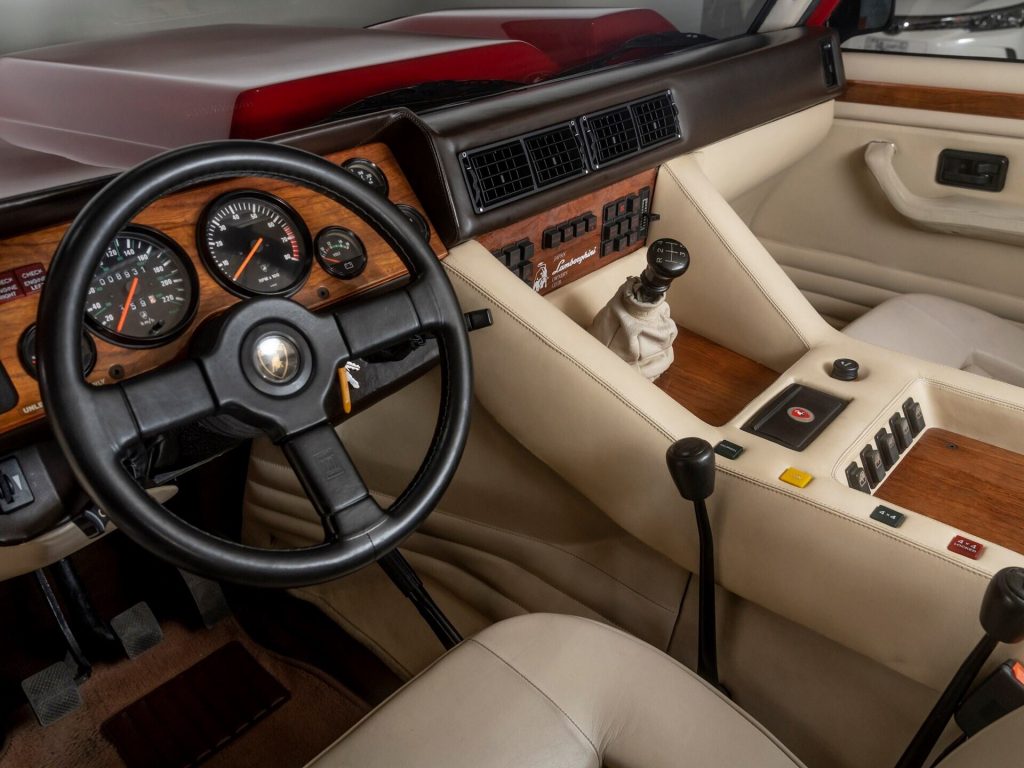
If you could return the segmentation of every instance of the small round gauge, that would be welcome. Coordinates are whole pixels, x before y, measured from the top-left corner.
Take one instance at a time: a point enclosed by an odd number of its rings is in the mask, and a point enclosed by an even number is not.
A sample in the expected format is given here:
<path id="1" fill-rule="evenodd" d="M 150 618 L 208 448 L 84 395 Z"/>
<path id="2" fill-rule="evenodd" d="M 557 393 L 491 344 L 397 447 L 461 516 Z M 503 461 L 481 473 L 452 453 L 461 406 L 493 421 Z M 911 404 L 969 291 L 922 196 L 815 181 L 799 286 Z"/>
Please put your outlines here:
<path id="1" fill-rule="evenodd" d="M 415 208 L 409 205 L 399 203 L 396 206 L 414 226 L 421 235 L 424 241 L 429 243 L 430 239 L 430 230 L 426 220 L 422 214 Z"/>
<path id="2" fill-rule="evenodd" d="M 23 367 L 28 374 L 34 379 L 38 379 L 37 336 L 36 325 L 34 324 L 26 329 L 20 338 L 18 344 L 18 354 Z M 94 368 L 96 361 L 97 351 L 94 343 L 89 334 L 83 331 L 81 354 L 83 376 L 88 375 Z"/>
<path id="3" fill-rule="evenodd" d="M 121 346 L 154 346 L 165 342 L 184 330 L 194 315 L 198 293 L 196 275 L 191 262 L 174 242 L 157 231 L 139 227 L 131 227 L 119 233 L 101 256 L 88 291 L 85 308 L 87 324 L 100 335 Z"/>
<path id="4" fill-rule="evenodd" d="M 282 201 L 257 191 L 241 191 L 227 194 L 215 200 L 203 215 L 199 225 L 198 239 L 200 250 L 211 273 L 227 289 L 241 296 L 266 295 L 287 295 L 298 289 L 308 275 L 312 262 L 308 250 L 309 234 L 298 215 Z"/>
<path id="5" fill-rule="evenodd" d="M 367 254 L 363 243 L 355 233 L 345 228 L 332 226 L 321 231 L 316 239 L 316 254 L 321 267 L 330 274 L 341 279 L 351 279 L 362 273 L 367 264 Z"/>
<path id="6" fill-rule="evenodd" d="M 342 163 L 341 167 L 354 175 L 370 187 L 387 197 L 389 190 L 389 185 L 386 175 L 374 162 L 364 158 L 352 158 Z"/>

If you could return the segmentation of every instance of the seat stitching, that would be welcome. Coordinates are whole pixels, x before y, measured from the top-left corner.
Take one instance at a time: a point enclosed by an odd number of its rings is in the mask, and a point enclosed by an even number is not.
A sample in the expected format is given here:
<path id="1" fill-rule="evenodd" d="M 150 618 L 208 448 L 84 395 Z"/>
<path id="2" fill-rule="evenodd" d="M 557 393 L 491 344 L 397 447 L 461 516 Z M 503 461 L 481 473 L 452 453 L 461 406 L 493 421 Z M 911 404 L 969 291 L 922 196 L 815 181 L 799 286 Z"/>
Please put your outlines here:
<path id="1" fill-rule="evenodd" d="M 518 325 L 524 328 L 544 345 L 562 357 L 605 390 L 669 441 L 675 441 L 675 437 L 627 399 L 617 390 L 578 360 L 542 334 L 528 323 L 506 304 L 461 271 L 449 259 L 444 262 L 445 268 L 506 314 Z M 966 566 L 914 542 L 898 537 L 860 520 L 856 519 L 837 509 L 809 499 L 788 493 L 732 469 L 719 465 L 717 470 L 742 482 L 768 490 L 795 503 L 809 506 L 831 515 L 846 523 L 857 526 L 876 536 L 890 540 L 908 548 L 915 550 L 943 563 L 986 580 L 990 577 L 980 570 Z"/>
<path id="2" fill-rule="evenodd" d="M 603 760 L 602 755 L 590 737 L 562 707 L 517 668 L 504 658 L 489 647 L 480 642 L 475 638 L 464 640 L 465 644 L 473 644 L 483 649 L 511 670 L 560 712 L 575 728 L 591 747 L 600 766 Z M 599 626 L 605 626 L 597 622 L 591 622 Z M 587 621 L 592 621 L 588 619 L 581 619 Z"/>

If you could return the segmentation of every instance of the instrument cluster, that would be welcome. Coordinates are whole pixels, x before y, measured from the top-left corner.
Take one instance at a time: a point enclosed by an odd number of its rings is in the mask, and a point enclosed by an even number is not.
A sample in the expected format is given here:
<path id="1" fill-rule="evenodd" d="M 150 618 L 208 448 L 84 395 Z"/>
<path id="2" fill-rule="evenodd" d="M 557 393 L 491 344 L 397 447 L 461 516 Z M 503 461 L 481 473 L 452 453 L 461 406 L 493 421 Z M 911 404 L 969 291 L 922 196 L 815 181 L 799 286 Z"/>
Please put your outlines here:
<path id="1" fill-rule="evenodd" d="M 356 232 L 341 226 L 327 226 L 312 236 L 303 218 L 287 203 L 266 191 L 239 189 L 225 193 L 210 202 L 199 218 L 194 236 L 203 267 L 223 289 L 241 298 L 292 295 L 304 285 L 316 262 L 331 277 L 348 281 L 361 275 L 368 263 L 368 250 Z M 84 310 L 89 329 L 111 343 L 124 347 L 150 347 L 162 345 L 183 333 L 195 317 L 200 292 L 195 267 L 180 245 L 157 228 L 132 225 L 117 235 L 97 265 Z M 387 195 L 388 181 L 383 171 L 370 160 L 355 157 L 341 166 L 379 193 Z M 429 243 L 430 228 L 417 209 L 400 203 L 399 207 Z"/>

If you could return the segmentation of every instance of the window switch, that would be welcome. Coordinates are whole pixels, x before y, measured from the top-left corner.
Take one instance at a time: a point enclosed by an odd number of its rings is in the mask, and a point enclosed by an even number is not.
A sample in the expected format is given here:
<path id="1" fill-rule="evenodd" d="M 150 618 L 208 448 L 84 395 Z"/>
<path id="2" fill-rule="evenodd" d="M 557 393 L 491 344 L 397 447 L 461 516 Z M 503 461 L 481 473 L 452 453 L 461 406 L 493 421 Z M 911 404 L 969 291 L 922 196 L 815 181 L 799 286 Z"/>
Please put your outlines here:
<path id="1" fill-rule="evenodd" d="M 544 231 L 542 237 L 542 244 L 543 248 L 552 248 L 562 243 L 561 231 L 557 227 L 553 227 Z"/>
<path id="2" fill-rule="evenodd" d="M 892 432 L 898 448 L 901 453 L 905 451 L 911 446 L 913 439 L 909 424 L 906 418 L 897 412 L 889 420 L 889 426 Z"/>
<path id="3" fill-rule="evenodd" d="M 17 459 L 12 456 L 0 461 L 0 514 L 5 514 L 13 512 L 33 502 L 34 498 L 27 479 Z"/>
<path id="4" fill-rule="evenodd" d="M 882 461 L 880 452 L 867 444 L 860 454 L 861 461 L 868 478 L 868 480 L 872 488 L 880 484 L 884 479 L 886 474 L 886 470 Z"/>
<path id="5" fill-rule="evenodd" d="M 865 472 L 857 462 L 851 462 L 845 471 L 848 484 L 853 489 L 869 494 L 871 493 L 871 487 Z"/>
<path id="6" fill-rule="evenodd" d="M 900 454 L 895 438 L 887 429 L 883 428 L 876 433 L 875 438 L 875 443 L 881 457 L 886 470 L 891 469 L 895 464 L 899 458 Z"/>
<path id="7" fill-rule="evenodd" d="M 925 428 L 925 420 L 921 406 L 912 398 L 908 398 L 903 404 L 903 411 L 910 425 L 912 436 L 917 437 Z"/>

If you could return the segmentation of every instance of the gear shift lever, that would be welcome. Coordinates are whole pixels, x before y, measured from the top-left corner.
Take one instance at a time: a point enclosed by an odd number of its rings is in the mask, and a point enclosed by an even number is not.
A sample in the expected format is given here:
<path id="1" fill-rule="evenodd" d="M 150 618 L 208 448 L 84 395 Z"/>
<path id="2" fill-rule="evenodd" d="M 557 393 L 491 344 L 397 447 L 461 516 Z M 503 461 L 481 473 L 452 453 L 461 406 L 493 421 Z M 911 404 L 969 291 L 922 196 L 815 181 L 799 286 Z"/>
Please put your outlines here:
<path id="1" fill-rule="evenodd" d="M 728 695 L 718 678 L 715 593 L 715 570 L 713 537 L 705 501 L 714 492 L 715 476 L 715 455 L 711 445 L 701 438 L 691 437 L 679 440 L 669 447 L 666 458 L 669 471 L 682 497 L 693 502 L 696 517 L 699 541 L 699 585 L 697 670 L 699 675 L 709 683 Z"/>
<path id="2" fill-rule="evenodd" d="M 685 247 L 678 241 L 666 237 L 652 242 L 647 251 L 647 265 L 640 276 L 629 276 L 595 317 L 589 329 L 590 333 L 648 379 L 653 381 L 671 366 L 674 360 L 673 343 L 679 331 L 664 298 L 672 282 L 686 272 L 690 264 L 690 257 Z"/>
<path id="3" fill-rule="evenodd" d="M 985 635 L 960 667 L 898 762 L 895 768 L 922 768 L 953 714 L 960 706 L 977 675 L 999 643 L 1015 644 L 1024 641 L 1024 568 L 1003 568 L 992 577 L 983 599 L 980 619 Z"/>

